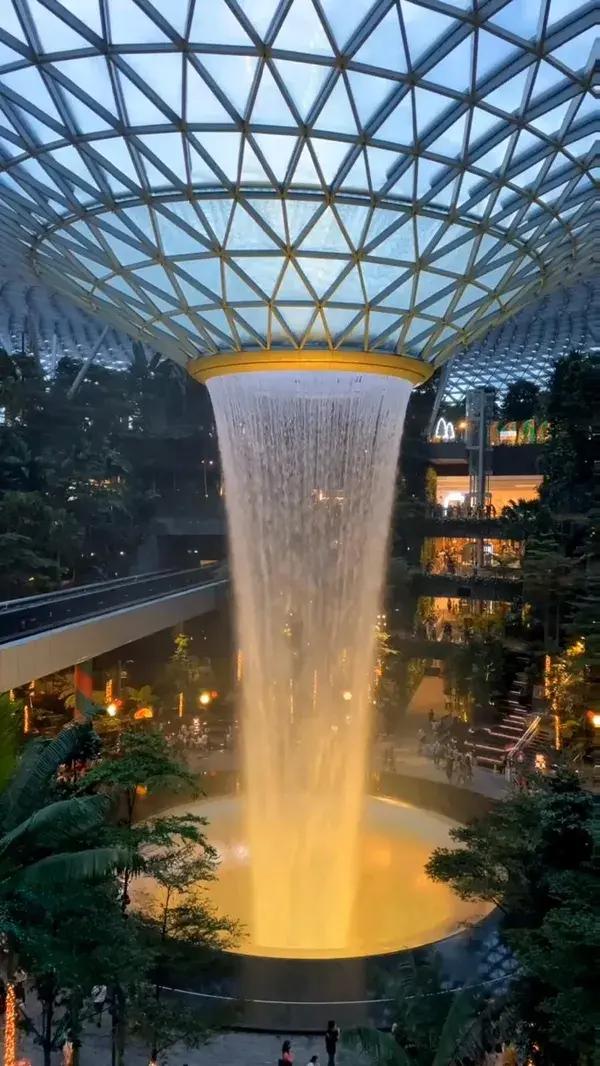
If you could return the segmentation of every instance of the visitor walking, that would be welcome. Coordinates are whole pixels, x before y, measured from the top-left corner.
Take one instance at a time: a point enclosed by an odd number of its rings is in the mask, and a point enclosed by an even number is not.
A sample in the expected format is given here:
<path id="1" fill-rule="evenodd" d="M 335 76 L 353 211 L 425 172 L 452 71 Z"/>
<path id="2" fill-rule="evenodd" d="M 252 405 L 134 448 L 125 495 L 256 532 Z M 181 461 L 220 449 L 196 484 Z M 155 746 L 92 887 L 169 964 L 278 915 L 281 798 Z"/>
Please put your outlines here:
<path id="1" fill-rule="evenodd" d="M 328 1022 L 325 1037 L 325 1046 L 328 1058 L 327 1066 L 335 1066 L 337 1047 L 340 1035 L 340 1030 L 333 1019 Z"/>
<path id="2" fill-rule="evenodd" d="M 294 1062 L 294 1060 L 290 1040 L 285 1040 L 282 1045 L 281 1054 L 279 1061 L 278 1066 L 288 1066 Z"/>
<path id="3" fill-rule="evenodd" d="M 92 987 L 92 999 L 97 1028 L 101 1027 L 102 1016 L 104 1009 L 107 996 L 107 989 L 106 985 L 96 986 Z"/>
<path id="4" fill-rule="evenodd" d="M 445 762 L 446 776 L 449 782 L 452 782 L 454 770 L 455 760 L 455 753 L 453 748 L 448 747 L 446 753 L 446 758 Z"/>

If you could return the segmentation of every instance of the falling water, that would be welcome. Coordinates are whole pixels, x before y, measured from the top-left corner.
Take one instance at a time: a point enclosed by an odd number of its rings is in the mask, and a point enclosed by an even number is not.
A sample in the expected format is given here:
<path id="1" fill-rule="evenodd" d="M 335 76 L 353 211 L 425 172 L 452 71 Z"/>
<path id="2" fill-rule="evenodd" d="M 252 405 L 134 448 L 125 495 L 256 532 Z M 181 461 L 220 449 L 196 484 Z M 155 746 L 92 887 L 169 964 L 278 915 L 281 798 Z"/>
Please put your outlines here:
<path id="1" fill-rule="evenodd" d="M 356 852 L 366 777 L 367 752 L 372 718 L 375 638 L 397 457 L 410 384 L 400 379 L 369 374 L 292 372 L 246 373 L 214 378 L 208 383 L 216 417 L 224 472 L 240 645 L 243 657 L 243 735 L 246 813 L 253 886 L 254 941 L 265 947 L 304 951 L 316 948 L 342 950 L 350 934 L 357 875 Z"/>

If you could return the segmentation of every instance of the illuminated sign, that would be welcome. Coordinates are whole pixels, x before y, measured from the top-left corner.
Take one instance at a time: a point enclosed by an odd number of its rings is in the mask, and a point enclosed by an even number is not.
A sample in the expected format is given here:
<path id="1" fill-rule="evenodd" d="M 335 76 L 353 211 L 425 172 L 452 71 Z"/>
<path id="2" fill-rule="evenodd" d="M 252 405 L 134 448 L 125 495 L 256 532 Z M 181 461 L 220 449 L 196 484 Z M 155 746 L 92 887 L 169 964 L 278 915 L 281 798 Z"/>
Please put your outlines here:
<path id="1" fill-rule="evenodd" d="M 455 432 L 453 424 L 449 421 L 440 416 L 436 425 L 434 435 L 434 439 L 449 442 L 455 441 Z"/>

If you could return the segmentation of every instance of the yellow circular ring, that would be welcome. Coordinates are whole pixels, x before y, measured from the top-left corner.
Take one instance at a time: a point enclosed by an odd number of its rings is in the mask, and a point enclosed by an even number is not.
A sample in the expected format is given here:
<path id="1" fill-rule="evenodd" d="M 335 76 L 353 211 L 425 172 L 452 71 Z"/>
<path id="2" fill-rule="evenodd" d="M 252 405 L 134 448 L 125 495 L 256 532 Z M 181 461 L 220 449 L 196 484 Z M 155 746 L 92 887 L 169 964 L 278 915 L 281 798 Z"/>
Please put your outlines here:
<path id="1" fill-rule="evenodd" d="M 232 374 L 272 371 L 314 371 L 366 373 L 403 378 L 415 385 L 423 384 L 433 373 L 435 368 L 431 365 L 412 358 L 396 355 L 392 353 L 374 353 L 351 350 L 283 350 L 248 352 L 230 352 L 208 357 L 199 357 L 188 364 L 187 369 L 194 378 L 204 383 L 214 377 Z"/>

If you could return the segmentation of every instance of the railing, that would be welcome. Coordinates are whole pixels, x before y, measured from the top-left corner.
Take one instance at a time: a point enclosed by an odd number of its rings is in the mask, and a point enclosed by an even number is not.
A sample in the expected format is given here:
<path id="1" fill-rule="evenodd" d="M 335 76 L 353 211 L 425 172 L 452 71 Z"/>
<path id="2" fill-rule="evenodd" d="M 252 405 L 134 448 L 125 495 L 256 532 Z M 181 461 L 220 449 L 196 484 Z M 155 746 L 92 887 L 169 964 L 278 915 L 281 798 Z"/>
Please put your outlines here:
<path id="1" fill-rule="evenodd" d="M 227 569 L 221 565 L 211 565 L 203 567 L 179 571 L 163 571 L 66 589 L 44 595 L 37 595 L 0 603 L 0 644 L 5 643 L 99 615 L 206 585 L 221 583 L 227 579 Z"/>

